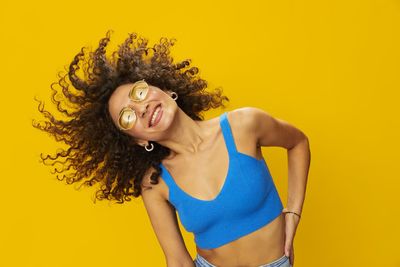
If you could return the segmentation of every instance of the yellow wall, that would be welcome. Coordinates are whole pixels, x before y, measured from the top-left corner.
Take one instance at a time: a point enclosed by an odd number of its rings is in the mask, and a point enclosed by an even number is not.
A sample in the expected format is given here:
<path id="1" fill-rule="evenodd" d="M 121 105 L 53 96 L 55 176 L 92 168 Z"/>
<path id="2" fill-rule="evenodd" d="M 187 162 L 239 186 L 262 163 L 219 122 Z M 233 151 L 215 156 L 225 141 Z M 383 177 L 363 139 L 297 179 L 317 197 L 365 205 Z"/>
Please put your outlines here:
<path id="1" fill-rule="evenodd" d="M 221 86 L 230 99 L 229 110 L 244 106 L 259 107 L 303 130 L 310 139 L 312 158 L 305 204 L 295 239 L 295 267 L 366 266 L 400 266 L 399 242 L 400 194 L 398 167 L 399 155 L 399 78 L 400 64 L 399 41 L 400 11 L 399 1 L 392 0 L 334 1 L 216 1 L 27 1 L 19 2 L 3 0 L 0 9 L 1 67 L 1 189 L 0 266 L 60 267 L 83 266 L 165 266 L 164 256 L 153 232 L 140 198 L 121 206 L 91 201 L 94 190 L 87 189 L 78 191 L 57 181 L 50 169 L 39 162 L 39 153 L 54 153 L 59 145 L 48 136 L 31 126 L 31 118 L 41 119 L 34 96 L 46 101 L 45 109 L 52 109 L 50 84 L 57 80 L 57 73 L 67 66 L 82 46 L 95 47 L 109 28 L 113 30 L 110 47 L 114 47 L 123 41 L 129 32 L 136 32 L 149 39 L 151 45 L 163 36 L 178 39 L 172 51 L 178 61 L 189 57 L 200 70 L 201 77 L 209 81 L 210 88 Z M 283 148 L 270 147 L 262 149 L 284 203 L 287 195 L 287 169 L 286 152 Z M 187 247 L 194 258 L 196 252 L 192 234 L 184 232 Z M 217 116 L 222 110 L 208 112 L 206 118 Z"/>

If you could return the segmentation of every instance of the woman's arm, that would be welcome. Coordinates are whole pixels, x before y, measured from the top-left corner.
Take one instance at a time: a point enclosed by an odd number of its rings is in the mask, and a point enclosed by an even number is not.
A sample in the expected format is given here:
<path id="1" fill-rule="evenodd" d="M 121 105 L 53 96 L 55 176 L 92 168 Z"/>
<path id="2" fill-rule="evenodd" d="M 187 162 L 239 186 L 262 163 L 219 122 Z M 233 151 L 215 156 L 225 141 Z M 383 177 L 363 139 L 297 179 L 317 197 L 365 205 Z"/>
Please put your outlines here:
<path id="1" fill-rule="evenodd" d="M 268 113 L 260 109 L 252 107 L 246 107 L 235 110 L 243 128 L 252 135 L 251 139 L 256 140 L 257 146 L 276 146 L 286 148 L 288 156 L 288 198 L 286 210 L 301 214 L 305 197 L 307 180 L 311 156 L 308 138 L 303 132 L 287 122 L 278 118 L 275 118 Z M 285 213 L 285 255 L 289 257 L 291 266 L 294 262 L 294 253 L 293 242 L 294 238 L 300 218 L 296 214 L 290 213 Z"/>
<path id="2" fill-rule="evenodd" d="M 161 196 L 161 194 L 157 188 L 163 181 L 159 178 L 159 184 L 155 185 L 150 185 L 154 188 L 142 187 L 142 198 L 156 236 L 160 244 L 166 258 L 167 267 L 194 267 L 195 265 L 186 247 L 181 233 L 179 227 L 175 210 L 171 204 Z"/>
<path id="3" fill-rule="evenodd" d="M 274 117 L 261 109 L 253 107 L 244 107 L 235 110 L 236 115 L 241 124 L 249 133 L 253 134 L 258 146 L 275 146 L 287 149 L 288 159 L 288 194 L 287 209 L 296 213 L 301 214 L 306 191 L 306 187 L 311 155 L 307 136 L 300 130 L 286 121 Z"/>

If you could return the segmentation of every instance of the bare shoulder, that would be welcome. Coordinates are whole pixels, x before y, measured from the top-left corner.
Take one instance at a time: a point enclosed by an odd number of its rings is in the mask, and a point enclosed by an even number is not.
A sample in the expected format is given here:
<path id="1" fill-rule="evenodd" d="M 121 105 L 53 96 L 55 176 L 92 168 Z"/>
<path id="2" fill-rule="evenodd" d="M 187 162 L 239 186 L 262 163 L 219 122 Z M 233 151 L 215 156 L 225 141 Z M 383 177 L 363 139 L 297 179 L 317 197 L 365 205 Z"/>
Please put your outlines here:
<path id="1" fill-rule="evenodd" d="M 258 119 L 259 119 L 260 115 L 268 116 L 272 116 L 268 112 L 262 109 L 255 107 L 248 106 L 244 107 L 241 107 L 228 112 L 227 111 L 230 123 L 234 123 L 239 124 L 244 127 L 248 130 L 253 130 L 252 127 L 254 128 L 257 123 L 259 123 Z"/>
<path id="2" fill-rule="evenodd" d="M 248 136 L 251 136 L 256 140 L 258 146 L 275 146 L 290 149 L 300 142 L 307 141 L 306 135 L 299 129 L 292 124 L 280 118 L 272 116 L 269 112 L 259 108 L 253 107 L 242 107 L 230 112 L 229 116 L 230 122 L 238 127 L 239 131 L 246 131 Z"/>
<path id="3" fill-rule="evenodd" d="M 227 112 L 227 117 L 230 125 L 233 132 L 234 136 L 238 136 L 239 141 L 242 137 L 252 143 L 257 143 L 257 139 L 255 133 L 256 117 L 256 113 L 259 112 L 259 108 L 250 107 L 241 107 Z"/>

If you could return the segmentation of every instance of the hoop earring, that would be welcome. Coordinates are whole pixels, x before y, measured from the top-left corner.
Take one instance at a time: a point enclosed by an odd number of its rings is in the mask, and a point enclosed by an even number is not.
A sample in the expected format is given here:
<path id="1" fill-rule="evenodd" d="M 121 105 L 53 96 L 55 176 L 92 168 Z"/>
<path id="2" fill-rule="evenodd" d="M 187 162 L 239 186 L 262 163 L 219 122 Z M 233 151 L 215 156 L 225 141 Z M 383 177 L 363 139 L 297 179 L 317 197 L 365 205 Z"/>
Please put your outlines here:
<path id="1" fill-rule="evenodd" d="M 172 99 L 176 101 L 177 98 L 178 100 L 178 94 L 176 92 L 172 92 L 171 95 Z"/>
<path id="2" fill-rule="evenodd" d="M 154 147 L 153 143 L 149 143 L 151 146 L 151 148 L 148 148 L 147 145 L 144 147 L 146 150 L 147 152 L 148 150 L 148 152 L 153 150 L 154 148 Z"/>

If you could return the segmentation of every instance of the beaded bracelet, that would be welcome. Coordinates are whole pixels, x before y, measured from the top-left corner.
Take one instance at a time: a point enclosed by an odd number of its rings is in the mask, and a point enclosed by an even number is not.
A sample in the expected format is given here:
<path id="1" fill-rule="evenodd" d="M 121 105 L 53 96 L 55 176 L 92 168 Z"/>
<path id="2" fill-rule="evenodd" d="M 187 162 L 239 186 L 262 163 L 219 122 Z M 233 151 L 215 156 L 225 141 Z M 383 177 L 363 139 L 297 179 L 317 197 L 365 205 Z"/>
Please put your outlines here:
<path id="1" fill-rule="evenodd" d="M 281 212 L 285 214 L 288 213 L 292 213 L 296 215 L 300 218 L 301 218 L 301 214 L 300 216 L 298 213 L 290 211 L 288 211 L 284 209 L 284 210 Z"/>

